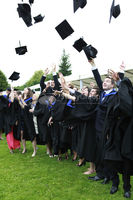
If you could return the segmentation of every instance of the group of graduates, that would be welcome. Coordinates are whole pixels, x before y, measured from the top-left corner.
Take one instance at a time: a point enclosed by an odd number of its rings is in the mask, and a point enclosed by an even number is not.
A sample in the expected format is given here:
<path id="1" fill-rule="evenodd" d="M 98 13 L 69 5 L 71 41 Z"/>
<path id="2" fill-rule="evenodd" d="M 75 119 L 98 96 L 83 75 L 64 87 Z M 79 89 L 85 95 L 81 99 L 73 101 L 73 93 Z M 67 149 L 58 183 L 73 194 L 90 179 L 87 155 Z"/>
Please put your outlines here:
<path id="1" fill-rule="evenodd" d="M 33 158 L 36 154 L 37 149 L 36 144 L 47 146 L 47 151 L 50 157 L 58 157 L 58 160 L 62 160 L 62 154 L 64 154 L 67 160 L 69 148 L 73 156 L 72 161 L 76 161 L 78 157 L 79 159 L 77 166 L 82 167 L 86 162 L 90 162 L 90 168 L 83 174 L 91 174 L 96 172 L 96 176 L 89 176 L 88 179 L 92 181 L 96 181 L 103 180 L 102 184 L 106 184 L 112 180 L 112 185 L 110 190 L 110 194 L 113 194 L 117 192 L 119 184 L 119 177 L 118 173 L 122 174 L 124 197 L 129 198 L 131 197 L 131 191 L 130 176 L 133 175 L 133 138 L 132 134 L 133 118 L 133 86 L 130 80 L 126 77 L 124 77 L 124 70 L 117 73 L 110 69 L 107 76 L 103 82 L 93 59 L 89 60 L 89 62 L 92 67 L 92 71 L 97 85 L 91 85 L 91 87 L 83 87 L 81 91 L 74 87 L 72 83 L 67 83 L 62 73 L 58 73 L 60 82 L 56 73 L 56 66 L 53 66 L 53 81 L 45 82 L 46 77 L 49 72 L 48 68 L 45 70 L 40 82 L 41 93 L 38 95 L 29 88 L 25 88 L 23 92 L 11 89 L 7 95 L 0 94 L 0 133 L 4 132 L 6 135 L 8 146 L 12 154 L 14 149 L 20 149 L 20 141 L 22 142 L 23 148 L 22 154 L 26 153 L 26 140 L 30 140 L 33 145 Z"/>

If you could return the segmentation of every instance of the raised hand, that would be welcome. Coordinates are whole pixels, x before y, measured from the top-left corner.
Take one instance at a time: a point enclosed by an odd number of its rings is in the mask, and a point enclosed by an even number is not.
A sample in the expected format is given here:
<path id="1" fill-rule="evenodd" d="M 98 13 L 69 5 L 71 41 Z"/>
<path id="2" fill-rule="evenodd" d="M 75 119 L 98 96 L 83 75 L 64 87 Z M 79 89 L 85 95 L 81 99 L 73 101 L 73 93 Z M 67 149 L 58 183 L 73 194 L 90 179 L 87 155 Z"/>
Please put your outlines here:
<path id="1" fill-rule="evenodd" d="M 56 64 L 52 64 L 52 72 L 56 72 Z"/>
<path id="2" fill-rule="evenodd" d="M 108 69 L 108 76 L 114 80 L 114 81 L 118 81 L 120 79 L 118 73 L 113 71 L 112 69 Z"/>
<path id="3" fill-rule="evenodd" d="M 125 71 L 125 65 L 123 60 L 122 63 L 120 66 L 120 70 Z"/>
<path id="4" fill-rule="evenodd" d="M 49 72 L 49 69 L 47 67 L 44 71 L 44 75 L 46 76 Z"/>
<path id="5" fill-rule="evenodd" d="M 95 59 L 92 59 L 90 60 L 87 61 L 92 65 L 90 66 L 94 66 L 92 67 L 96 66 L 94 60 Z"/>

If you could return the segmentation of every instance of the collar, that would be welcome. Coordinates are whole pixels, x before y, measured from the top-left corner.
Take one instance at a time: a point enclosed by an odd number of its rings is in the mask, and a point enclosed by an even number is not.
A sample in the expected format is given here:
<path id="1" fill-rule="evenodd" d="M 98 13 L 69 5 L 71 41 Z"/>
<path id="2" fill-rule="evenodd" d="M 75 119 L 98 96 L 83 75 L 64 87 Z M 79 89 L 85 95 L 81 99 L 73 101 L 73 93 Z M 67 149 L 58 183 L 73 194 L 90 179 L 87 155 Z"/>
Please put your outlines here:
<path id="1" fill-rule="evenodd" d="M 113 89 L 109 89 L 111 90 L 104 90 L 105 93 L 108 94 L 113 91 L 115 90 Z"/>

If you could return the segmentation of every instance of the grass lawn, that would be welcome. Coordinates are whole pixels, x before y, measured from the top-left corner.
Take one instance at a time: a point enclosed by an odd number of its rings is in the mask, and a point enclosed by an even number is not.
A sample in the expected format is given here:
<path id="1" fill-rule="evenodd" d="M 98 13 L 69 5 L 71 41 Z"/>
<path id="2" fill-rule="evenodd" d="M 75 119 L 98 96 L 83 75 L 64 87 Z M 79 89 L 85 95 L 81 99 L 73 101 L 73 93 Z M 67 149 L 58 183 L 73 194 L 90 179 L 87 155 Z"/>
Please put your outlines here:
<path id="1" fill-rule="evenodd" d="M 46 154 L 46 147 L 38 145 L 38 149 L 36 157 L 32 158 L 32 146 L 30 142 L 27 142 L 27 153 L 23 154 L 16 150 L 14 154 L 10 154 L 6 142 L 6 137 L 2 142 L 0 139 L 0 200 L 121 200 L 126 199 L 123 197 L 122 180 L 119 187 L 119 191 L 115 194 L 111 195 L 109 194 L 111 183 L 104 185 L 98 182 L 91 181 L 87 179 L 88 175 L 82 175 L 89 165 L 89 162 L 85 166 L 79 167 L 76 166 L 76 162 L 72 162 L 71 157 L 67 160 L 57 161 L 57 158 L 49 158 Z M 133 200 L 133 194 L 131 198 Z"/>

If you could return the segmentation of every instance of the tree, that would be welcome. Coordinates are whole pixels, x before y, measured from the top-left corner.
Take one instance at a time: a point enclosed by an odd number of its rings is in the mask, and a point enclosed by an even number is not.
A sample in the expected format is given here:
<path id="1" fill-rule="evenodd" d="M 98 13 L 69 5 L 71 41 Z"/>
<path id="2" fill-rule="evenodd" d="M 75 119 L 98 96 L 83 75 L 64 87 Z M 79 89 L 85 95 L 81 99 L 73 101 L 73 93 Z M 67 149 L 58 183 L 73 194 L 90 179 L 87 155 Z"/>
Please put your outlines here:
<path id="1" fill-rule="evenodd" d="M 63 49 L 63 54 L 61 58 L 61 62 L 59 66 L 59 72 L 60 72 L 65 76 L 71 75 L 72 74 L 72 70 L 70 70 L 71 65 L 69 59 L 69 55 L 66 54 L 65 49 Z"/>
<path id="2" fill-rule="evenodd" d="M 8 85 L 7 79 L 4 73 L 0 70 L 0 89 L 5 90 L 7 89 Z"/>

